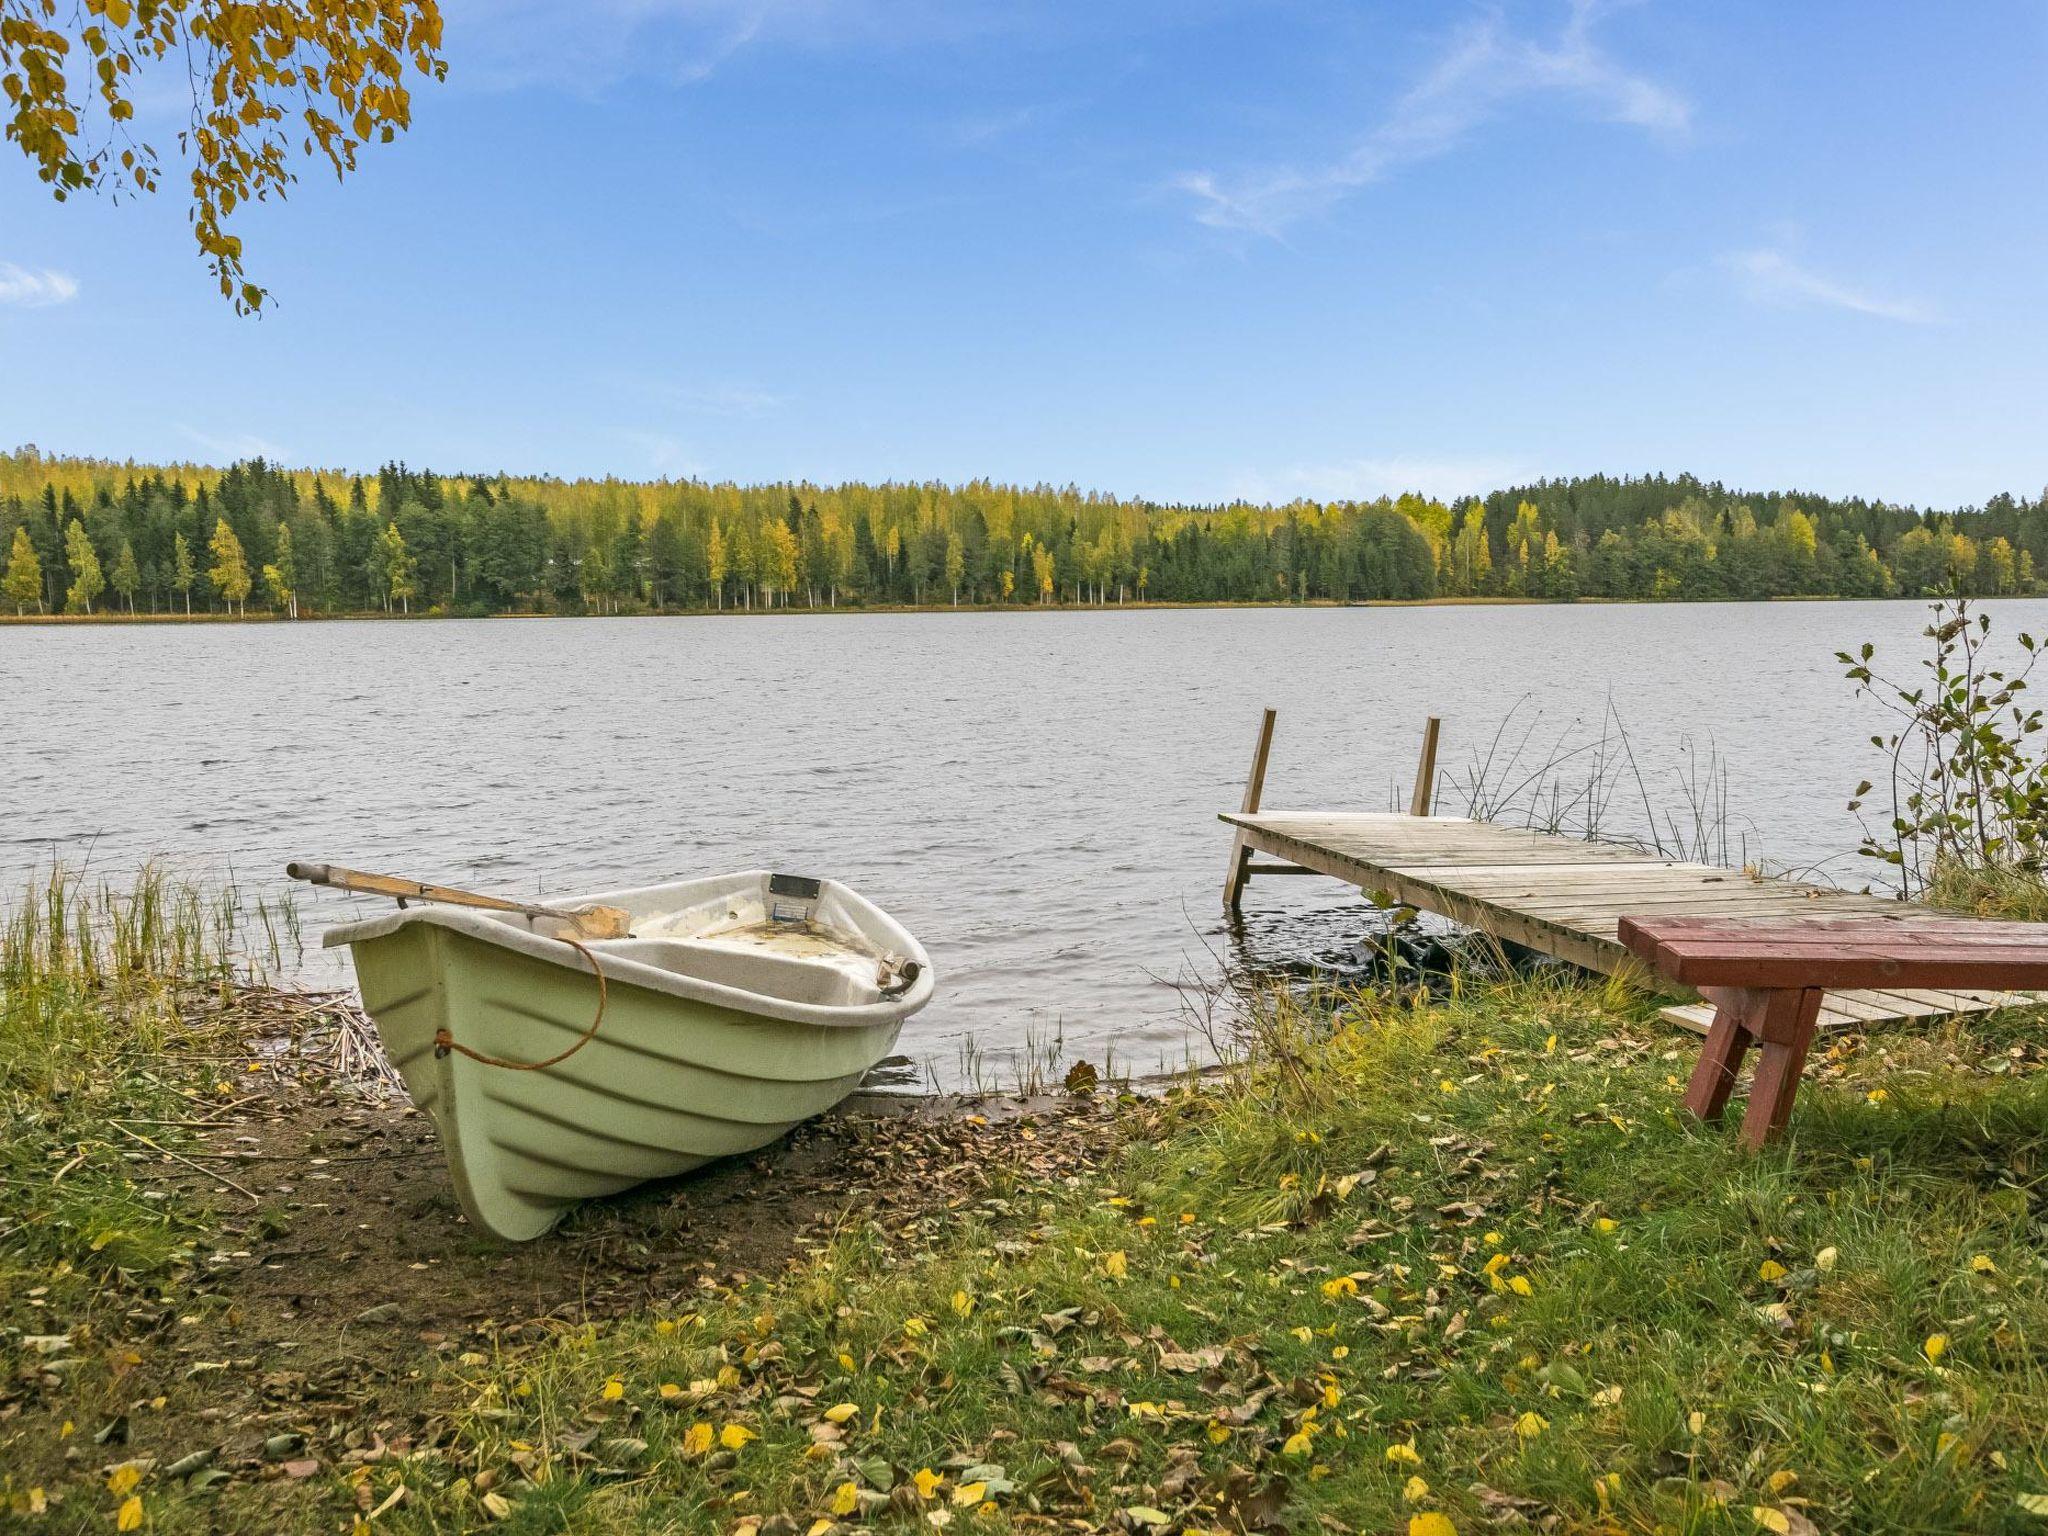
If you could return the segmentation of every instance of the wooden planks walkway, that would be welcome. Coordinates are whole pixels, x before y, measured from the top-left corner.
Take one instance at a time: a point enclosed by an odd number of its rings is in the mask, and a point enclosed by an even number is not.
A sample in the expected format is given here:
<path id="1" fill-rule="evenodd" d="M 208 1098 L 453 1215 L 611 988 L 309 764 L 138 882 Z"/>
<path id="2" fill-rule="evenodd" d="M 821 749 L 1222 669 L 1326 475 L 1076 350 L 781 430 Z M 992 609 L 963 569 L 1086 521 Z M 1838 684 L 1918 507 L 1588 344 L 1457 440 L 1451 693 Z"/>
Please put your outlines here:
<path id="1" fill-rule="evenodd" d="M 1591 842 L 1453 817 L 1308 811 L 1258 812 L 1256 791 L 1245 810 L 1220 816 L 1237 830 L 1225 903 L 1233 910 L 1245 879 L 1269 873 L 1322 874 L 1605 974 L 1643 974 L 1617 936 L 1623 916 L 1721 916 L 1883 917 L 1909 922 L 1941 915 L 1892 900 L 1651 855 L 1620 845 Z M 1821 1029 L 1859 1027 L 1881 1020 L 1953 1014 L 2046 1000 L 2043 994 L 1915 989 L 1829 992 L 1820 1017 Z M 1669 1020 L 1704 1033 L 1713 1012 L 1703 1004 L 1666 1009 Z M 1261 866 L 1255 852 L 1283 862 Z"/>

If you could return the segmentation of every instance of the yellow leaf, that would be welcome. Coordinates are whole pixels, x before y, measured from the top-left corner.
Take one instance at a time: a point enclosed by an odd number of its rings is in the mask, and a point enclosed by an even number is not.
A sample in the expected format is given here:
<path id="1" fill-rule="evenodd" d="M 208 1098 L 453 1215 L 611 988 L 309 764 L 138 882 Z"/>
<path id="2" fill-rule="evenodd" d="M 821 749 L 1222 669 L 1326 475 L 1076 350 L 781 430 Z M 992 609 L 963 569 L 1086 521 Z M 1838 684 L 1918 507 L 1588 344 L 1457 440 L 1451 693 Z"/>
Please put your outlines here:
<path id="1" fill-rule="evenodd" d="M 1503 1252 L 1496 1252 L 1489 1257 L 1483 1268 L 1483 1272 L 1490 1277 L 1497 1276 L 1511 1261 L 1510 1256 Z"/>
<path id="2" fill-rule="evenodd" d="M 134 1532 L 142 1527 L 144 1515 L 143 1502 L 140 1496 L 131 1494 L 120 1506 L 116 1518 L 116 1529 L 120 1532 Z"/>
<path id="3" fill-rule="evenodd" d="M 2048 1517 L 2048 1494 L 2034 1493 L 2024 1493 L 2017 1496 L 2016 1501 L 2017 1506 L 2021 1511 L 2038 1516 Z"/>
<path id="4" fill-rule="evenodd" d="M 827 1421 L 836 1424 L 844 1424 L 859 1413 L 858 1405 L 851 1403 L 839 1403 L 826 1410 L 823 1416 Z"/>
<path id="5" fill-rule="evenodd" d="M 1548 1422 L 1544 1417 L 1532 1411 L 1525 1411 L 1517 1419 L 1514 1426 L 1516 1434 L 1523 1439 L 1533 1439 L 1549 1427 Z"/>
<path id="6" fill-rule="evenodd" d="M 1121 1280 L 1128 1276 L 1128 1262 L 1126 1254 L 1123 1250 L 1118 1250 L 1107 1255 L 1103 1261 L 1103 1270 L 1111 1278 Z"/>
<path id="7" fill-rule="evenodd" d="M 951 1305 L 956 1314 L 964 1318 L 970 1315 L 974 1311 L 975 1301 L 965 1289 L 954 1291 L 951 1300 Z"/>
<path id="8" fill-rule="evenodd" d="M 1938 1362 L 1946 1352 L 1949 1344 L 1949 1337 L 1944 1333 L 1935 1333 L 1927 1338 L 1923 1346 L 1924 1352 L 1930 1363 Z"/>
<path id="9" fill-rule="evenodd" d="M 1230 1438 L 1231 1430 L 1219 1422 L 1212 1421 L 1207 1427 L 1207 1437 L 1213 1444 L 1222 1444 Z"/>
<path id="10" fill-rule="evenodd" d="M 986 1496 L 987 1486 L 985 1482 L 978 1481 L 957 1486 L 952 1495 L 952 1503 L 957 1506 L 970 1507 L 981 1503 Z"/>
<path id="11" fill-rule="evenodd" d="M 1704 1432 L 1705 1418 L 1702 1412 L 1695 1410 L 1688 1414 L 1687 1423 L 1688 1431 L 1696 1436 Z"/>
<path id="12" fill-rule="evenodd" d="M 920 1317 L 913 1316 L 905 1320 L 903 1330 L 906 1336 L 913 1338 L 921 1337 L 928 1332 L 928 1324 Z"/>
<path id="13" fill-rule="evenodd" d="M 1758 1278 L 1766 1282 L 1775 1282 L 1784 1278 L 1788 1272 L 1785 1267 L 1774 1260 L 1766 1260 L 1758 1269 Z"/>
<path id="14" fill-rule="evenodd" d="M 726 1424 L 719 1433 L 719 1442 L 725 1449 L 737 1451 L 758 1437 L 755 1431 L 738 1424 Z"/>
<path id="15" fill-rule="evenodd" d="M 681 1387 L 675 1383 L 669 1382 L 662 1382 L 658 1389 L 660 1397 L 665 1401 L 673 1400 L 684 1395 Z"/>
<path id="16" fill-rule="evenodd" d="M 1518 1275 L 1511 1278 L 1508 1283 L 1509 1288 L 1514 1294 L 1525 1297 L 1533 1295 L 1533 1283 L 1525 1276 Z"/>
<path id="17" fill-rule="evenodd" d="M 1335 1299 L 1346 1296 L 1357 1296 L 1358 1286 L 1355 1280 L 1346 1274 L 1324 1282 L 1321 1287 L 1324 1298 Z"/>
<path id="18" fill-rule="evenodd" d="M 927 1500 L 931 1499 L 944 1480 L 942 1476 L 926 1466 L 915 1473 L 912 1480 L 921 1498 Z"/>
<path id="19" fill-rule="evenodd" d="M 1832 1246 L 1821 1249 L 1815 1256 L 1815 1266 L 1821 1273 L 1829 1273 L 1833 1271 L 1838 1260 L 1838 1249 Z"/>
<path id="20" fill-rule="evenodd" d="M 1458 1536 L 1456 1527 L 1448 1517 L 1436 1512 L 1423 1512 L 1412 1516 L 1408 1525 L 1408 1536 Z"/>
<path id="21" fill-rule="evenodd" d="M 675 1333 L 677 1325 L 673 1319 L 662 1318 L 656 1321 L 654 1325 L 657 1334 L 666 1336 Z"/>
<path id="22" fill-rule="evenodd" d="M 1427 1497 L 1430 1491 L 1429 1486 L 1425 1480 L 1417 1475 L 1410 1475 L 1403 1486 L 1403 1498 L 1405 1502 L 1416 1503 Z"/>
<path id="23" fill-rule="evenodd" d="M 107 1480 L 108 1491 L 118 1498 L 124 1497 L 133 1492 L 141 1480 L 141 1470 L 132 1462 L 124 1462 L 113 1469 Z"/>
<path id="24" fill-rule="evenodd" d="M 830 1507 L 832 1514 L 839 1516 L 851 1515 L 859 1507 L 858 1486 L 850 1480 L 841 1484 L 835 1491 Z"/>
<path id="25" fill-rule="evenodd" d="M 1414 1466 L 1420 1466 L 1423 1460 L 1411 1441 L 1410 1443 L 1390 1445 L 1385 1452 L 1385 1459 L 1390 1463 Z"/>
<path id="26" fill-rule="evenodd" d="M 1780 1510 L 1765 1506 L 1753 1506 L 1751 1510 L 1752 1518 L 1758 1526 L 1782 1536 L 1790 1531 L 1791 1525 L 1788 1516 Z"/>
<path id="27" fill-rule="evenodd" d="M 1610 1233 L 1616 1230 L 1618 1224 L 1613 1218 L 1601 1217 L 1596 1219 L 1595 1224 L 1596 1230 L 1602 1233 Z"/>
<path id="28" fill-rule="evenodd" d="M 1288 1438 L 1283 1447 L 1283 1454 L 1290 1456 L 1304 1456 L 1310 1453 L 1312 1442 L 1310 1435 L 1305 1431 L 1298 1431 Z"/>
<path id="29" fill-rule="evenodd" d="M 622 1398 L 624 1393 L 623 1381 L 619 1378 L 615 1377 L 606 1381 L 601 1392 L 602 1400 L 613 1401 Z"/>
<path id="30" fill-rule="evenodd" d="M 713 1442 L 714 1434 L 712 1425 L 704 1421 L 699 1421 L 691 1425 L 683 1438 L 683 1451 L 686 1457 L 699 1457 L 709 1452 Z"/>
<path id="31" fill-rule="evenodd" d="M 1781 1470 L 1772 1474 L 1767 1480 L 1767 1489 L 1773 1496 L 1780 1494 L 1797 1482 L 1798 1474 L 1790 1470 Z"/>
<path id="32" fill-rule="evenodd" d="M 1997 1265 L 1987 1254 L 1975 1254 L 1970 1261 L 1970 1267 L 1972 1272 L 1980 1274 L 1994 1274 L 1998 1272 Z"/>

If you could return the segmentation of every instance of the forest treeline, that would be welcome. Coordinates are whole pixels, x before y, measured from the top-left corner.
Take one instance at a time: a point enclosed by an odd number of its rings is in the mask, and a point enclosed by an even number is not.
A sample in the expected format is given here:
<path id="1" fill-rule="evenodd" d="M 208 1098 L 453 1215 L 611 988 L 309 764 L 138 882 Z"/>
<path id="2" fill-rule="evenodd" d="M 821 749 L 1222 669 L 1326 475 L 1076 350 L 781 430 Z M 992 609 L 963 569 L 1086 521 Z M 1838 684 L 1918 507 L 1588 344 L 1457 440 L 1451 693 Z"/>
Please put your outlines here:
<path id="1" fill-rule="evenodd" d="M 1689 477 L 1590 477 L 1538 482 L 1451 504 L 1411 495 L 1374 501 L 1190 507 L 1127 500 L 1065 488 L 897 483 L 824 486 L 446 476 L 391 464 L 371 476 L 288 469 L 256 458 L 221 469 L 47 457 L 29 447 L 0 457 L 0 611 L 92 613 L 623 613 L 733 607 L 1340 601 L 1471 596 L 1677 599 L 2033 593 L 2048 550 L 2048 501 L 1997 496 L 1980 508 L 1931 513 L 1866 500 L 1737 491 Z"/>

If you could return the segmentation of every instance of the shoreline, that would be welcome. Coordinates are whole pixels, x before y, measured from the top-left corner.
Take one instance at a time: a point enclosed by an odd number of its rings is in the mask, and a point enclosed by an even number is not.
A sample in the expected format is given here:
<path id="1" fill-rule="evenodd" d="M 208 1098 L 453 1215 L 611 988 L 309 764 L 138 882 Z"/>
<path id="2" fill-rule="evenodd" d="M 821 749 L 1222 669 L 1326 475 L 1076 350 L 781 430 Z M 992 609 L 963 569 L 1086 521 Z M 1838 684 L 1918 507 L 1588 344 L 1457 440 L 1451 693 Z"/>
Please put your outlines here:
<path id="1" fill-rule="evenodd" d="M 189 625 L 271 626 L 301 624 L 590 620 L 625 621 L 697 618 L 867 617 L 901 615 L 1080 615 L 1140 611 L 1256 611 L 1530 607 L 1574 607 L 1711 608 L 1763 604 L 1926 603 L 1922 595 L 1879 597 L 1826 594 L 1790 594 L 1761 598 L 1655 599 L 1588 597 L 1566 599 L 1497 595 L 1396 599 L 1273 601 L 1129 602 L 1110 604 L 922 604 L 755 608 L 682 608 L 607 614 L 511 611 L 464 613 L 426 611 L 409 614 L 366 612 L 303 614 L 295 620 L 273 612 L 238 615 L 219 613 L 107 614 L 0 614 L 0 628 Z M 1971 598 L 1972 604 L 2048 599 L 2048 591 Z"/>

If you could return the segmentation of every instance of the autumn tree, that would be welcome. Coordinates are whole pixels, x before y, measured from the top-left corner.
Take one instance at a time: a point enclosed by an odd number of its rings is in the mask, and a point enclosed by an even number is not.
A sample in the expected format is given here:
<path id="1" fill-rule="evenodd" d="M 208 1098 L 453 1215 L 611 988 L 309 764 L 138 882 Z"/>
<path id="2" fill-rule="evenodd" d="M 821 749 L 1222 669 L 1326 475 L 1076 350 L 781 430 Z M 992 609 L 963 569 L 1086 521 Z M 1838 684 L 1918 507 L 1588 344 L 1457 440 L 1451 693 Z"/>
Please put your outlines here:
<path id="1" fill-rule="evenodd" d="M 276 530 L 276 551 L 274 563 L 264 565 L 263 576 L 275 606 L 294 620 L 298 618 L 297 579 L 290 527 L 280 520 Z"/>
<path id="2" fill-rule="evenodd" d="M 10 556 L 4 576 L 0 578 L 0 592 L 15 603 L 17 616 L 23 612 L 27 603 L 34 600 L 39 613 L 42 612 L 43 576 L 41 563 L 25 527 L 17 526 L 13 534 Z"/>
<path id="3" fill-rule="evenodd" d="M 95 598 L 105 589 L 105 578 L 96 552 L 81 522 L 74 518 L 68 525 L 65 536 L 65 553 L 73 578 L 67 592 L 65 609 L 67 613 L 91 615 Z"/>
<path id="4" fill-rule="evenodd" d="M 766 548 L 759 580 L 769 594 L 768 605 L 772 606 L 775 593 L 788 594 L 797 584 L 799 547 L 796 539 L 784 521 L 775 518 L 766 525 Z"/>
<path id="5" fill-rule="evenodd" d="M 947 535 L 944 559 L 944 576 L 952 591 L 952 603 L 956 608 L 959 604 L 960 585 L 965 572 L 965 560 L 964 545 L 957 530 Z"/>
<path id="6" fill-rule="evenodd" d="M 183 533 L 174 533 L 173 548 L 172 589 L 183 595 L 185 614 L 190 615 L 190 595 L 197 573 L 190 547 Z"/>
<path id="7" fill-rule="evenodd" d="M 181 76 L 190 108 L 177 147 L 189 166 L 189 220 L 196 241 L 224 296 L 243 314 L 260 309 L 268 293 L 245 273 L 241 238 L 227 227 L 238 207 L 285 196 L 297 177 L 296 158 L 325 162 L 340 179 L 355 169 L 358 150 L 373 141 L 388 143 L 411 122 L 410 74 L 444 79 L 439 0 L 78 0 L 0 0 L 0 83 L 5 85 L 6 139 L 16 144 L 60 202 L 75 192 L 104 192 L 115 198 L 157 190 L 163 165 L 156 145 L 135 136 L 136 101 L 165 94 Z"/>
<path id="8" fill-rule="evenodd" d="M 727 547 L 718 522 L 715 518 L 710 521 L 706 544 L 707 575 L 717 609 L 722 609 L 723 586 L 727 573 Z"/>
<path id="9" fill-rule="evenodd" d="M 405 538 L 395 522 L 388 522 L 380 539 L 381 571 L 386 599 L 385 605 L 387 613 L 393 601 L 399 602 L 402 613 L 409 615 L 409 598 L 416 593 L 416 562 L 407 545 Z"/>
<path id="10" fill-rule="evenodd" d="M 123 539 L 110 580 L 112 588 L 122 598 L 129 613 L 133 616 L 135 595 L 140 585 L 141 573 L 132 543 Z"/>
<path id="11" fill-rule="evenodd" d="M 231 612 L 242 613 L 253 582 L 242 544 L 225 518 L 219 518 L 209 544 L 213 562 L 207 573 L 215 590 L 228 604 Z"/>

